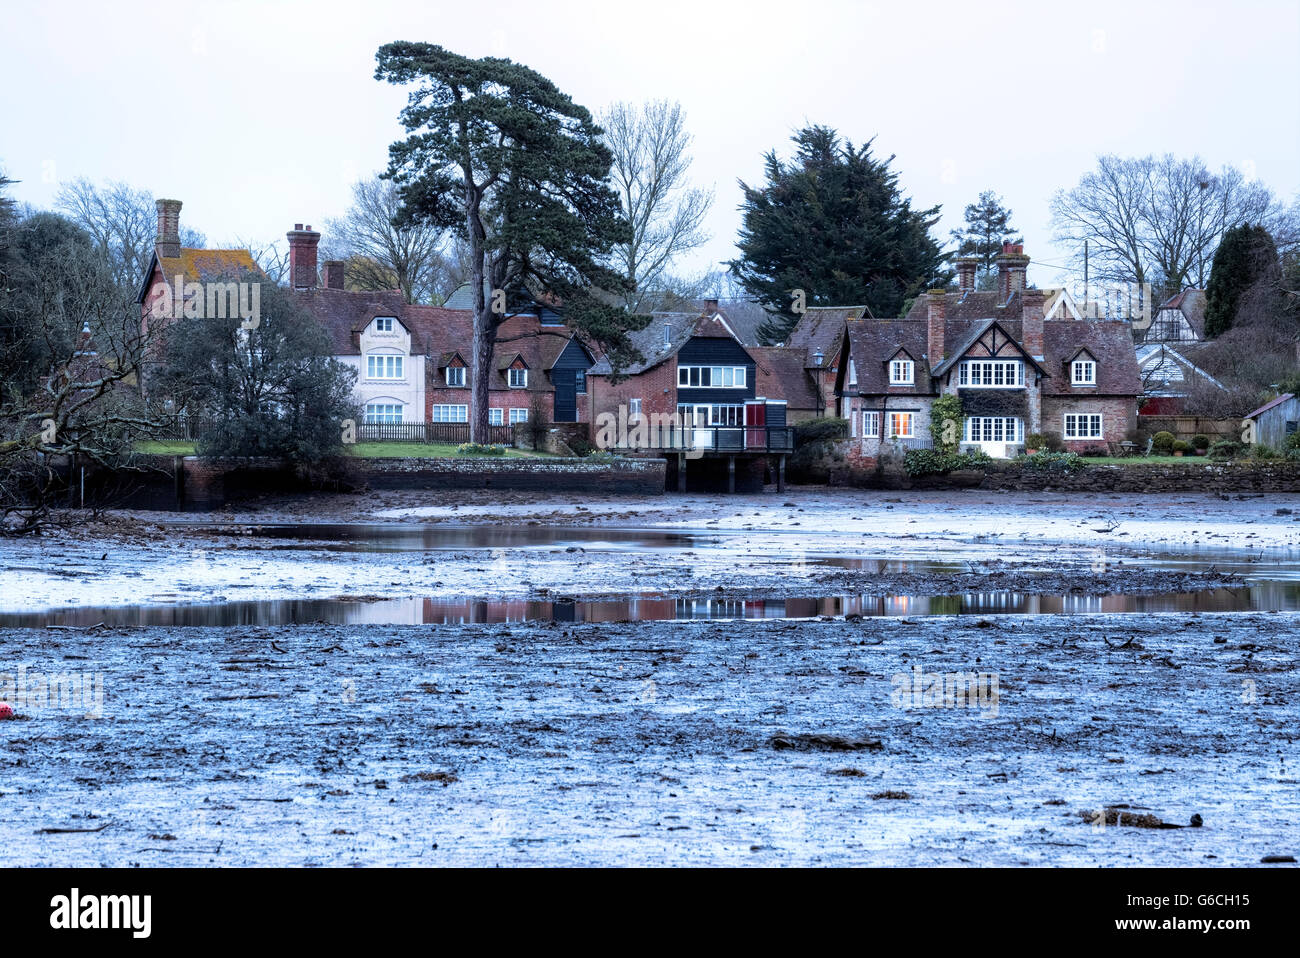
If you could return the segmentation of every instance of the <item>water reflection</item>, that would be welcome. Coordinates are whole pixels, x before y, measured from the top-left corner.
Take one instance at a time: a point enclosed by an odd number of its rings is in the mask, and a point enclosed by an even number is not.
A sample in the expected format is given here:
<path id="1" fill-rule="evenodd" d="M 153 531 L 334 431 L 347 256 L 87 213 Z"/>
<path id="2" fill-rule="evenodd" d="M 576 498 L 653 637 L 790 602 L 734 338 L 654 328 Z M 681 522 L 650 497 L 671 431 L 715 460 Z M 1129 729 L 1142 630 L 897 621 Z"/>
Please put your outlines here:
<path id="1" fill-rule="evenodd" d="M 1300 582 L 1272 582 L 1203 592 L 1138 596 L 1052 595 L 997 591 L 938 596 L 868 595 L 744 599 L 675 597 L 650 594 L 615 600 L 574 600 L 406 598 L 371 602 L 345 599 L 250 601 L 162 606 L 74 607 L 35 613 L 0 613 L 0 627 L 91 626 L 102 622 L 110 626 L 217 626 L 306 624 L 318 622 L 336 624 L 443 624 L 528 622 L 532 621 L 597 622 L 787 618 L 857 615 L 865 617 L 994 614 L 1062 614 L 1300 610 Z"/>

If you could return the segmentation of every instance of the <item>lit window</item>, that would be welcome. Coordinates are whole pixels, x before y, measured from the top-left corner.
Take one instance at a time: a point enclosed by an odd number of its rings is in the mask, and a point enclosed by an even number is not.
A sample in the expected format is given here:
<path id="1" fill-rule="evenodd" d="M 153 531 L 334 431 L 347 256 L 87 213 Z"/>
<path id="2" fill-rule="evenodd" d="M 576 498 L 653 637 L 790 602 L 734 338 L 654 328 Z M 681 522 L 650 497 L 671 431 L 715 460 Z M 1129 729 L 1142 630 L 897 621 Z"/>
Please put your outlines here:
<path id="1" fill-rule="evenodd" d="M 1065 414 L 1064 419 L 1063 439 L 1103 439 L 1103 422 L 1101 414 Z"/>
<path id="2" fill-rule="evenodd" d="M 404 379 L 403 357 L 387 355 L 369 355 L 367 359 L 367 378 L 372 379 Z"/>
<path id="3" fill-rule="evenodd" d="M 586 372 L 583 370 L 577 370 L 575 376 L 576 394 L 586 394 L 587 390 L 586 377 Z"/>
<path id="4" fill-rule="evenodd" d="M 489 408 L 489 425 L 494 425 L 499 426 L 503 424 L 503 410 L 500 408 Z"/>
<path id="5" fill-rule="evenodd" d="M 391 317 L 380 317 L 375 319 L 375 330 L 379 333 L 391 333 L 394 329 L 394 319 Z"/>
<path id="6" fill-rule="evenodd" d="M 890 385 L 910 385 L 914 383 L 914 363 L 910 360 L 893 360 L 890 364 Z"/>
<path id="7" fill-rule="evenodd" d="M 914 413 L 908 412 L 890 412 L 889 417 L 889 438 L 914 438 Z"/>
<path id="8" fill-rule="evenodd" d="M 1072 385 L 1096 385 L 1096 362 L 1087 360 L 1077 360 L 1072 363 Z"/>
<path id="9" fill-rule="evenodd" d="M 464 423 L 468 421 L 468 406 L 463 404 L 450 404 L 448 405 L 433 405 L 432 410 L 432 421 L 436 423 Z"/>
<path id="10" fill-rule="evenodd" d="M 527 388 L 528 369 L 520 368 L 511 368 L 509 371 L 509 386 L 513 388 Z"/>
<path id="11" fill-rule="evenodd" d="M 528 421 L 528 416 L 529 410 L 526 408 L 511 408 L 509 411 L 509 421 L 511 425 Z"/>
<path id="12" fill-rule="evenodd" d="M 862 433 L 863 437 L 873 438 L 879 436 L 880 428 L 880 413 L 877 411 L 867 411 L 862 413 Z"/>
<path id="13" fill-rule="evenodd" d="M 466 369 L 463 367 L 446 367 L 445 372 L 446 384 L 449 386 L 458 386 L 463 387 L 465 384 L 465 377 Z"/>
<path id="14" fill-rule="evenodd" d="M 628 405 L 629 419 L 639 419 L 642 411 L 642 400 L 638 398 L 629 399 Z"/>
<path id="15" fill-rule="evenodd" d="M 403 406 L 399 404 L 371 403 L 365 406 L 365 424 L 403 423 Z"/>

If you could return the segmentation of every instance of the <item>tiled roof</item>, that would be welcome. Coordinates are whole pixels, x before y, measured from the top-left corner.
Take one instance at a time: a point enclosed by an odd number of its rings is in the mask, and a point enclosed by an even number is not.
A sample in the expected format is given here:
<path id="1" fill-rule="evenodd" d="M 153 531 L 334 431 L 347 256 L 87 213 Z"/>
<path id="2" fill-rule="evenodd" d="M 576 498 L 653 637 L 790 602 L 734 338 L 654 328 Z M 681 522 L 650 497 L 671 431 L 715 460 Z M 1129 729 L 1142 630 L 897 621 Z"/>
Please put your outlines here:
<path id="1" fill-rule="evenodd" d="M 396 316 L 412 334 L 412 353 L 423 353 L 426 347 L 418 329 L 413 329 L 407 321 L 405 314 L 408 309 L 399 290 L 362 292 L 319 287 L 312 289 L 294 290 L 295 300 L 321 323 L 334 343 L 334 355 L 360 355 L 360 334 L 375 316 Z"/>
<path id="2" fill-rule="evenodd" d="M 789 335 L 785 346 L 805 350 L 805 366 L 816 368 L 815 357 L 820 350 L 822 356 L 822 368 L 833 366 L 837 359 L 842 335 L 847 321 L 862 319 L 866 312 L 866 306 L 844 307 L 809 307 Z"/>
<path id="3" fill-rule="evenodd" d="M 822 404 L 814 386 L 809 370 L 805 367 L 803 350 L 786 347 L 752 347 L 747 350 L 756 361 L 756 396 L 786 401 L 790 409 L 821 412 Z"/>
<path id="4" fill-rule="evenodd" d="M 652 368 L 672 357 L 694 335 L 731 336 L 720 324 L 696 314 L 679 312 L 654 312 L 649 324 L 640 330 L 630 333 L 628 338 L 643 358 L 639 361 L 625 365 L 620 371 L 622 375 L 634 375 Z M 593 375 L 610 375 L 612 371 L 608 358 L 600 358 L 589 372 Z M 665 324 L 670 332 L 665 343 Z"/>
<path id="5" fill-rule="evenodd" d="M 1187 288 L 1172 296 L 1159 306 L 1160 311 L 1165 309 L 1181 311 L 1198 338 L 1203 337 L 1206 305 L 1207 299 L 1205 291 L 1200 289 Z"/>
<path id="6" fill-rule="evenodd" d="M 184 275 L 186 282 L 205 282 L 225 278 L 231 278 L 247 272 L 262 273 L 249 251 L 244 249 L 213 250 L 182 248 L 180 256 L 175 258 L 157 258 L 163 277 L 169 282 L 177 275 Z"/>

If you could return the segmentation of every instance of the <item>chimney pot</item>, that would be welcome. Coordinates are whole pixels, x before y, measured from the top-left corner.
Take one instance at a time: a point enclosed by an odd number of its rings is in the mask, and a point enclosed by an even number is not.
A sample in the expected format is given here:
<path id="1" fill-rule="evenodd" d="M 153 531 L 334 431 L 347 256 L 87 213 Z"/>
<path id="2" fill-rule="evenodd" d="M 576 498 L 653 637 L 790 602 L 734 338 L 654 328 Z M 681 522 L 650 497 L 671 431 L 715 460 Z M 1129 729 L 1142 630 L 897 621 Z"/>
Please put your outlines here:
<path id="1" fill-rule="evenodd" d="M 317 270 L 317 248 L 321 234 L 310 230 L 310 226 L 304 231 L 299 224 L 295 224 L 295 229 L 286 234 L 289 243 L 290 273 L 291 285 L 296 289 L 312 289 L 317 287 L 319 280 Z"/>

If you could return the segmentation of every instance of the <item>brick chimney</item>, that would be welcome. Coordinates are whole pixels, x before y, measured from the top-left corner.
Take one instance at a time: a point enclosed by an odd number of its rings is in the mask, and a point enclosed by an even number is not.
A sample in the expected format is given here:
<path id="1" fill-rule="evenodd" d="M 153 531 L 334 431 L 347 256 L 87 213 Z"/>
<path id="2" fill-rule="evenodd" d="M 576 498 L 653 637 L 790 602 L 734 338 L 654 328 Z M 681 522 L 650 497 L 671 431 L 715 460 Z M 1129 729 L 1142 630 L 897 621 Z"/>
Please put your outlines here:
<path id="1" fill-rule="evenodd" d="M 719 299 L 704 299 L 703 315 L 711 318 L 719 312 Z"/>
<path id="2" fill-rule="evenodd" d="M 299 223 L 286 234 L 290 249 L 290 274 L 292 286 L 297 289 L 309 289 L 316 288 L 318 284 L 317 263 L 317 248 L 321 234 L 312 230 L 311 224 L 304 229 L 303 224 Z"/>
<path id="3" fill-rule="evenodd" d="M 963 294 L 974 291 L 979 260 L 977 257 L 960 257 L 956 261 L 959 289 Z"/>
<path id="4" fill-rule="evenodd" d="M 999 301 L 1005 304 L 1012 294 L 1024 290 L 1026 286 L 1026 271 L 1030 258 L 1023 253 L 1023 245 L 1004 242 L 1001 253 L 996 257 L 998 268 L 998 283 Z"/>
<path id="5" fill-rule="evenodd" d="M 937 366 L 945 356 L 946 306 L 944 289 L 931 289 L 927 296 L 928 316 L 927 359 L 931 369 Z"/>
<path id="6" fill-rule="evenodd" d="M 1021 346 L 1038 361 L 1044 360 L 1044 333 L 1045 293 L 1040 289 L 1023 289 L 1022 294 L 1022 325 Z"/>
<path id="7" fill-rule="evenodd" d="M 345 262 L 341 260 L 330 260 L 323 263 L 323 274 L 324 286 L 329 289 L 341 290 L 345 288 Z"/>
<path id="8" fill-rule="evenodd" d="M 161 259 L 168 258 L 176 258 L 180 256 L 179 218 L 182 202 L 174 199 L 157 199 L 156 203 L 157 219 L 157 230 L 155 247 L 157 256 Z"/>

